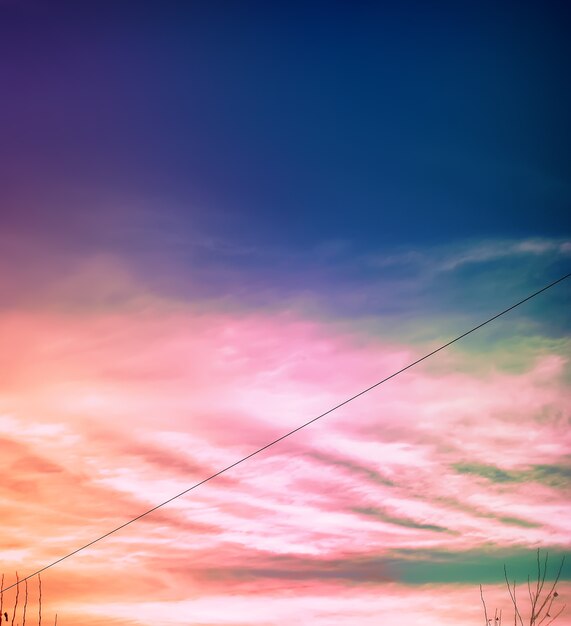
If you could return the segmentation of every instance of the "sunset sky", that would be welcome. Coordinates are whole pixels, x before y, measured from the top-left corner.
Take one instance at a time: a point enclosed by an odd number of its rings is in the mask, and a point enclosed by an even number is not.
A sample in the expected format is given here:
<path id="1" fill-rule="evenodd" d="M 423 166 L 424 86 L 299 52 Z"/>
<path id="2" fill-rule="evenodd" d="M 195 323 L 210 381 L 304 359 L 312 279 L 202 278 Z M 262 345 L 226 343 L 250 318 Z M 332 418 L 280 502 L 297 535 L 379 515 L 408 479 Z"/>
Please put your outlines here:
<path id="1" fill-rule="evenodd" d="M 0 569 L 8 586 L 115 528 L 325 411 L 571 270 L 571 85 L 567 77 L 571 46 L 563 2 L 467 3 L 302 2 L 0 0 Z M 502 565 L 521 584 L 535 571 L 536 549 L 549 552 L 548 581 L 571 545 L 571 280 L 567 280 L 469 337 L 138 522 L 42 573 L 43 624 L 66 626 L 383 626 L 482 626 L 481 582 L 490 606 L 510 615 Z M 571 558 L 558 585 L 561 603 L 571 606 Z M 27 624 L 36 624 L 38 583 L 30 579 Z M 16 590 L 11 587 L 2 599 L 11 619 Z M 571 607 L 556 623 L 571 625 Z"/>

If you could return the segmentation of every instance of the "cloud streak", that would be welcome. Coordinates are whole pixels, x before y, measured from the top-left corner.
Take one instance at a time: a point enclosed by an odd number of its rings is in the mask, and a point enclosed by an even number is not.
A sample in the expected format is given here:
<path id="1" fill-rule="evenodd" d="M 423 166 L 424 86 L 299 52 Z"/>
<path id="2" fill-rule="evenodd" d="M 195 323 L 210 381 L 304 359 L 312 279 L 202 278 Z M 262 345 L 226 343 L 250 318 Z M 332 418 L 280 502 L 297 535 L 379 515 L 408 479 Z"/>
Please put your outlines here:
<path id="1" fill-rule="evenodd" d="M 495 585 L 497 558 L 490 560 L 487 552 L 522 555 L 539 545 L 556 553 L 568 547 L 570 510 L 568 498 L 570 441 L 567 360 L 546 340 L 515 370 L 481 365 L 478 350 L 467 345 L 409 372 L 161 510 L 45 574 L 54 601 L 86 625 L 114 617 L 120 624 L 139 624 L 161 609 L 161 623 L 243 623 L 227 605 L 213 617 L 220 593 L 229 594 L 249 616 L 248 624 L 288 623 L 296 611 L 308 611 L 325 592 L 336 597 L 329 610 L 315 614 L 316 623 L 343 623 L 343 614 L 354 616 L 356 597 L 370 604 L 365 624 L 399 597 L 404 604 L 413 584 L 447 585 L 458 603 L 470 595 L 470 562 L 479 559 L 478 576 Z M 372 335 L 366 326 L 341 324 L 293 311 L 266 313 L 148 298 L 140 294 L 139 305 L 63 313 L 50 308 L 1 313 L 4 350 L 0 359 L 0 448 L 4 478 L 0 490 L 5 535 L 0 550 L 7 573 L 26 563 L 29 573 L 177 493 L 397 369 L 426 351 L 426 346 Z M 399 609 L 412 624 L 425 592 L 420 591 L 415 609 Z M 436 624 L 441 611 L 429 610 L 419 623 Z M 384 595 L 380 606 L 368 594 L 371 585 Z M 288 593 L 297 594 L 286 610 L 278 599 Z M 127 590 L 112 583 L 117 577 L 131 581 Z M 280 609 L 271 620 L 267 611 L 276 601 Z"/>

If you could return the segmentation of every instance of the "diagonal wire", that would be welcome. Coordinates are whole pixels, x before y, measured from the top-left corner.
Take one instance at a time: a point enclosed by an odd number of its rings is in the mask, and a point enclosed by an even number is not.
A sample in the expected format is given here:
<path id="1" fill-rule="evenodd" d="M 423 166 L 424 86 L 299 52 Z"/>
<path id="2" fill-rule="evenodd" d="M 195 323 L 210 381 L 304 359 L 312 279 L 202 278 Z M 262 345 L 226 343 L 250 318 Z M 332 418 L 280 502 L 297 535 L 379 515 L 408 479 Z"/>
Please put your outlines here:
<path id="1" fill-rule="evenodd" d="M 69 553 L 61 557 L 4 589 L 0 589 L 0 594 L 55 566 L 65 560 L 83 551 L 106 538 L 112 535 L 199 487 L 294 434 L 388 381 L 429 358 L 509 312 L 558 284 L 571 277 L 571 272 L 545 286 L 465 332 L 386 377 L 343 401 L 333 407 L 238 460 L 170 498 Z"/>

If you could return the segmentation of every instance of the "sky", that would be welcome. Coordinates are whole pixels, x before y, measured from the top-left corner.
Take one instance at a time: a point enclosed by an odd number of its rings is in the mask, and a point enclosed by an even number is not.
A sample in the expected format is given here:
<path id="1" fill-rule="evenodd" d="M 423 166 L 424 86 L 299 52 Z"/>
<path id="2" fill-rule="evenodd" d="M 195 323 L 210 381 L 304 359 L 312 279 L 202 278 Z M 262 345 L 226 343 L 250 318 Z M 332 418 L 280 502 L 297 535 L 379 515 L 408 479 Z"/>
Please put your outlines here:
<path id="1" fill-rule="evenodd" d="M 510 3 L 236 2 L 0 0 L 0 515 L 0 568 L 7 586 L 37 571 L 263 446 L 571 271 L 571 150 L 568 9 L 558 1 Z M 571 543 L 571 325 L 568 280 L 262 453 L 41 574 L 43 623 L 94 626 L 263 626 L 482 625 L 481 583 L 488 608 L 514 616 L 503 578 L 505 566 L 527 611 L 527 575 L 536 576 L 536 553 L 549 554 L 546 582 L 551 585 Z M 567 556 L 555 606 L 571 605 L 571 562 Z M 28 580 L 27 623 L 37 623 L 38 580 Z M 11 621 L 16 589 L 2 594 Z M 25 589 L 21 585 L 16 623 L 22 623 Z M 556 622 L 571 625 L 570 608 Z"/>

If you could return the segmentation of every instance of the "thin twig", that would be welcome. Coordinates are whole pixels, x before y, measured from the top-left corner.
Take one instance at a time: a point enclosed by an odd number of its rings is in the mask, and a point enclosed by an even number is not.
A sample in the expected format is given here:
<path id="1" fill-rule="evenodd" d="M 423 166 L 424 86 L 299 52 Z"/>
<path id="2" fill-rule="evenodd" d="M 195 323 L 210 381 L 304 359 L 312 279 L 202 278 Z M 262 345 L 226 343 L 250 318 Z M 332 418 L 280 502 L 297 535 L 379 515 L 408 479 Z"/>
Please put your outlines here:
<path id="1" fill-rule="evenodd" d="M 551 595 L 551 599 L 548 606 L 547 607 L 545 615 L 542 617 L 537 626 L 539 626 L 549 617 L 551 617 L 550 613 L 554 600 L 555 602 L 555 597 Z"/>
<path id="2" fill-rule="evenodd" d="M 480 592 L 482 603 L 484 608 L 485 618 L 485 625 L 488 626 L 488 619 L 487 610 L 484 598 L 483 593 L 482 585 L 480 583 Z"/>
<path id="3" fill-rule="evenodd" d="M 28 601 L 28 582 L 29 581 L 25 580 L 25 598 L 23 610 L 22 622 L 22 626 L 25 626 L 26 613 L 27 609 Z"/>
<path id="4" fill-rule="evenodd" d="M 542 579 L 541 584 L 539 588 L 540 595 L 542 591 L 544 586 L 546 576 L 548 559 L 549 554 L 550 553 L 546 552 L 544 563 L 544 567 Z"/>
<path id="5" fill-rule="evenodd" d="M 38 574 L 38 580 L 39 596 L 38 613 L 39 611 L 38 618 L 38 626 L 41 626 L 42 618 L 42 591 L 41 576 L 42 575 Z"/>
<path id="6" fill-rule="evenodd" d="M 561 573 L 565 560 L 565 554 L 561 560 L 557 575 L 551 588 L 545 599 L 537 612 L 538 617 L 547 603 L 549 599 L 552 595 L 559 580 Z"/>
<path id="7" fill-rule="evenodd" d="M 540 559 L 539 561 L 540 551 L 538 548 L 537 552 L 538 566 L 538 577 L 537 586 L 538 590 L 536 595 L 535 600 L 532 604 L 531 613 L 530 623 L 532 626 L 536 624 L 536 622 L 540 615 L 542 609 L 544 605 L 536 612 L 536 607 L 544 587 L 547 570 L 548 557 L 549 553 L 546 552 L 543 568 L 543 574 L 541 574 Z"/>
<path id="8" fill-rule="evenodd" d="M 529 593 L 531 608 L 532 606 L 532 616 L 533 618 L 535 604 L 533 594 L 531 590 L 530 577 L 530 575 L 528 575 L 527 580 L 528 593 Z"/>
<path id="9" fill-rule="evenodd" d="M 14 622 L 16 617 L 17 610 L 19 599 L 19 577 L 17 571 L 16 573 L 16 592 L 14 610 L 12 618 L 11 626 L 14 626 Z"/>
<path id="10" fill-rule="evenodd" d="M 546 624 L 546 626 L 548 626 L 553 623 L 558 616 L 563 612 L 566 607 L 566 605 L 563 605 L 563 606 L 559 611 L 553 618 L 551 621 Z"/>
<path id="11" fill-rule="evenodd" d="M 521 626 L 523 626 L 523 621 L 519 612 L 516 600 L 516 585 L 514 579 L 513 586 L 513 594 L 509 582 L 507 575 L 507 569 L 504 563 L 504 574 L 510 597 L 514 606 L 514 626 L 517 626 L 517 617 L 519 619 Z"/>
<path id="12" fill-rule="evenodd" d="M 536 553 L 537 563 L 538 575 L 537 573 L 536 594 L 536 600 L 539 596 L 539 588 L 541 577 L 540 555 L 540 549 L 538 548 Z"/>

